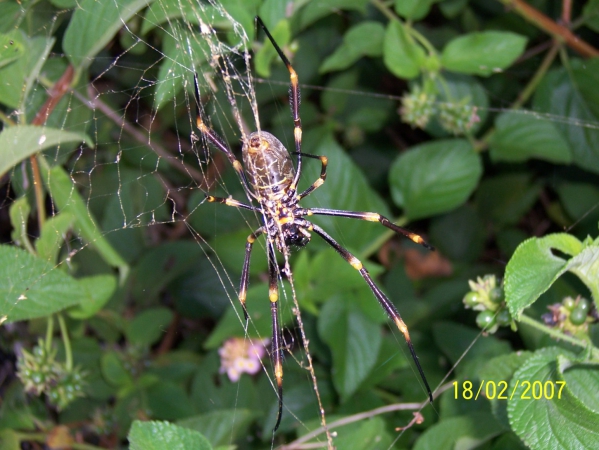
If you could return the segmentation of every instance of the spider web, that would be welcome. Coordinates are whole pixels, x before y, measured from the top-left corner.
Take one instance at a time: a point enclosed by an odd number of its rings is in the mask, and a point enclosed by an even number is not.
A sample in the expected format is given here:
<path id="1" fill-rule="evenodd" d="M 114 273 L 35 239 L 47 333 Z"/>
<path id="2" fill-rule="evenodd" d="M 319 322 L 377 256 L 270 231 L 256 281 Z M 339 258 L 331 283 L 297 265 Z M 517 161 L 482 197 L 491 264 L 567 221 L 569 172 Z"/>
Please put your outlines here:
<path id="1" fill-rule="evenodd" d="M 94 146 L 63 143 L 43 152 L 50 166 L 64 166 L 72 187 L 60 201 L 58 193 L 47 206 L 48 217 L 72 210 L 66 225 L 53 222 L 51 230 L 66 241 L 56 258 L 43 273 L 40 286 L 64 270 L 91 277 L 116 266 L 115 285 L 133 279 L 126 290 L 135 301 L 120 299 L 124 305 L 116 309 L 126 315 L 128 306 L 159 306 L 161 290 L 169 289 L 169 303 L 179 309 L 185 331 L 210 334 L 204 346 L 216 357 L 216 348 L 232 335 L 248 338 L 270 338 L 266 283 L 253 277 L 248 302 L 251 317 L 247 328 L 236 298 L 246 236 L 258 227 L 261 219 L 252 213 L 205 202 L 206 194 L 249 201 L 224 155 L 212 148 L 194 127 L 198 105 L 206 121 L 239 156 L 240 143 L 248 132 L 262 129 L 260 118 L 289 148 L 293 147 L 292 125 L 287 104 L 263 100 L 284 96 L 289 82 L 284 67 L 274 68 L 274 78 L 256 79 L 252 53 L 256 36 L 252 17 L 220 3 L 160 0 L 121 24 L 119 44 L 102 52 L 89 63 L 90 81 L 81 82 L 75 89 L 66 93 L 47 123 L 62 131 L 86 131 Z M 293 321 L 302 306 L 312 313 L 318 307 L 301 292 L 312 280 L 289 280 L 280 272 L 281 310 L 289 351 L 285 362 L 286 378 L 304 378 L 305 392 L 330 389 L 306 371 L 310 359 L 303 324 L 296 329 Z M 309 206 L 361 209 L 350 203 L 364 193 L 366 180 L 347 170 L 350 161 L 339 155 L 329 172 L 329 178 L 355 178 L 339 202 L 340 193 L 325 190 L 327 185 L 304 203 Z M 360 256 L 369 256 L 373 245 L 386 234 L 371 224 L 347 224 L 325 219 L 317 222 L 339 237 L 339 241 Z M 305 433 L 325 423 L 324 407 L 311 394 L 308 404 L 285 403 L 283 429 L 293 421 L 299 422 Z M 5 191 L 4 215 L 15 199 L 25 196 L 32 210 L 35 200 L 31 170 L 22 163 L 10 171 L 11 184 Z M 65 68 L 58 58 L 51 57 L 25 108 L 30 114 L 40 110 L 47 94 L 43 79 L 55 81 Z M 376 99 L 378 95 L 328 86 L 302 86 L 304 96 L 322 88 L 327 95 L 343 94 L 355 98 Z M 270 363 L 264 362 L 265 383 L 271 387 L 269 413 L 271 420 L 262 431 L 267 436 L 276 416 L 276 391 Z M 573 125 L 582 130 L 599 128 L 595 120 L 583 121 L 563 116 L 541 115 L 553 123 Z M 21 238 L 36 226 L 20 209 L 11 214 L 21 226 L 21 234 L 13 232 L 12 239 L 24 246 Z M 252 273 L 265 273 L 266 253 L 262 239 L 256 244 L 252 259 Z M 369 209 L 390 216 L 387 205 L 377 196 L 367 196 Z M 307 423 L 301 419 L 301 409 L 307 407 L 320 412 L 320 423 Z M 306 186 L 318 177 L 318 168 L 306 161 L 303 182 Z M 279 261 L 293 267 L 316 263 L 299 253 L 292 254 L 292 261 Z M 23 301 L 36 300 L 33 287 L 29 296 L 15 300 L 3 314 L 9 314 L 20 308 Z M 305 138 L 304 149 L 323 147 L 321 135 L 312 135 Z M 236 391 L 235 409 L 245 409 L 244 383 Z M 208 322 L 225 314 L 230 318 L 207 333 Z M 62 15 L 58 11 L 46 25 L 49 38 Z M 80 193 L 86 217 L 78 221 L 77 193 Z M 353 247 L 357 235 L 367 236 L 368 246 Z M 200 105 L 195 101 L 193 83 L 197 71 Z M 304 128 L 313 120 L 313 110 L 303 114 Z M 382 316 L 373 298 L 373 309 L 365 308 L 369 314 Z M 50 176 L 60 189 L 60 172 L 50 172 Z M 385 105 L 399 99 L 383 94 L 380 99 Z M 148 37 L 155 31 L 163 38 L 160 45 Z M 97 229 L 86 232 L 81 224 L 96 223 Z M 497 111 L 481 103 L 480 110 L 488 113 Z M 394 336 L 398 349 L 402 348 L 401 337 Z M 187 348 L 199 348 L 187 337 Z M 301 77 L 301 62 L 293 62 Z M 146 249 L 160 244 L 161 252 Z M 322 250 L 324 246 L 315 242 L 309 245 Z M 536 112 L 524 111 L 520 114 L 540 116 Z M 111 249 L 118 249 L 119 257 L 111 256 Z M 132 261 L 139 268 L 129 274 Z M 199 329 L 189 319 L 203 323 Z"/>

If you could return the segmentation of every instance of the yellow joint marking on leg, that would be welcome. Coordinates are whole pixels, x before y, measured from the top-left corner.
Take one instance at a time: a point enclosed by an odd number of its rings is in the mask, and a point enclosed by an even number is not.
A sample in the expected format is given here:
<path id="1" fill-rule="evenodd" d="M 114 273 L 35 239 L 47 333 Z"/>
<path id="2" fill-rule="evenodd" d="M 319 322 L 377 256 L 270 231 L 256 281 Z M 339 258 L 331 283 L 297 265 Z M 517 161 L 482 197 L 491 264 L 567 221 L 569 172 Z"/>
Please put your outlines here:
<path id="1" fill-rule="evenodd" d="M 324 180 L 321 178 L 317 179 L 313 184 L 314 188 L 316 188 L 320 186 L 324 183 Z"/>
<path id="2" fill-rule="evenodd" d="M 247 243 L 253 244 L 255 241 L 255 237 L 253 235 L 249 235 L 247 239 Z"/>
<path id="3" fill-rule="evenodd" d="M 202 118 L 199 116 L 197 116 L 196 119 L 196 125 L 201 132 L 204 133 L 208 130 L 207 126 L 204 124 Z"/>
<path id="4" fill-rule="evenodd" d="M 240 172 L 242 171 L 242 167 L 240 162 L 236 160 L 236 161 L 233 162 L 234 169 L 238 172 Z"/>
<path id="5" fill-rule="evenodd" d="M 363 267 L 362 263 L 356 257 L 352 257 L 350 261 L 348 262 L 357 270 L 361 270 Z"/>
<path id="6" fill-rule="evenodd" d="M 211 196 L 207 196 L 207 200 L 208 202 L 212 202 L 216 201 L 215 197 Z"/>
<path id="7" fill-rule="evenodd" d="M 292 84 L 297 85 L 298 78 L 296 73 L 294 69 L 289 64 L 288 68 L 290 73 L 290 79 Z"/>
<path id="8" fill-rule="evenodd" d="M 232 199 L 228 198 L 225 199 L 225 204 L 229 206 L 233 206 L 237 205 L 237 202 Z"/>
<path id="9" fill-rule="evenodd" d="M 398 317 L 399 318 L 395 318 L 395 322 L 398 328 L 402 333 L 407 340 L 409 340 L 409 334 L 407 326 L 405 324 L 402 319 Z"/>
<path id="10" fill-rule="evenodd" d="M 311 210 L 307 210 L 307 214 L 308 216 L 312 216 L 314 214 Z"/>
<path id="11" fill-rule="evenodd" d="M 380 215 L 376 213 L 367 213 L 363 216 L 366 220 L 375 222 L 379 221 L 380 217 Z"/>
<path id="12" fill-rule="evenodd" d="M 294 137 L 296 142 L 300 142 L 302 137 L 302 130 L 301 128 L 296 126 L 294 129 Z"/>
<path id="13" fill-rule="evenodd" d="M 274 370 L 275 376 L 279 385 L 282 380 L 283 376 L 283 369 L 281 363 L 277 361 L 275 364 Z"/>
<path id="14" fill-rule="evenodd" d="M 269 300 L 273 303 L 274 303 L 278 301 L 278 293 L 276 287 L 272 289 L 269 289 Z"/>
<path id="15" fill-rule="evenodd" d="M 246 293 L 245 289 L 244 289 L 239 292 L 239 296 L 238 297 L 241 303 L 245 303 L 246 299 Z"/>
<path id="16" fill-rule="evenodd" d="M 321 156 L 320 159 L 322 163 L 322 164 L 326 166 L 328 163 L 328 158 L 325 156 Z"/>
<path id="17" fill-rule="evenodd" d="M 410 233 L 409 236 L 410 239 L 414 242 L 419 244 L 423 244 L 425 242 L 422 237 L 418 236 L 420 235 Z"/>
<path id="18" fill-rule="evenodd" d="M 280 219 L 278 219 L 278 223 L 282 225 L 287 223 L 292 222 L 293 218 L 289 217 L 284 217 Z"/>

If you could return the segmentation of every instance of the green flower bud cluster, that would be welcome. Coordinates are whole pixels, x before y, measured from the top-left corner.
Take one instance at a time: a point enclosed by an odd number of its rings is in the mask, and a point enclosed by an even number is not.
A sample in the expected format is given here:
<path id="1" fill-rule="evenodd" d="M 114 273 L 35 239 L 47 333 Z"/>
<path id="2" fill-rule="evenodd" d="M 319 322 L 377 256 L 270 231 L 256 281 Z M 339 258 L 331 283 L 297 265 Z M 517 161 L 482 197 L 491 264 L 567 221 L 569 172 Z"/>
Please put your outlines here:
<path id="1" fill-rule="evenodd" d="M 437 98 L 433 88 L 425 89 L 418 85 L 414 85 L 411 90 L 402 97 L 401 102 L 401 106 L 399 111 L 402 121 L 416 127 L 424 129 L 428 124 L 432 116 L 436 114 L 440 124 L 447 131 L 455 135 L 462 135 L 467 134 L 480 119 L 477 113 L 477 108 L 471 104 L 469 98 L 464 98 L 458 103 L 435 103 Z"/>
<path id="2" fill-rule="evenodd" d="M 502 286 L 500 286 L 495 275 L 486 275 L 483 277 L 478 277 L 476 281 L 469 280 L 470 291 L 463 297 L 463 303 L 467 309 L 472 309 L 479 312 L 476 318 L 477 325 L 486 332 L 491 333 L 495 333 L 500 326 L 510 326 L 515 332 L 516 326 L 506 305 L 504 299 L 504 291 Z"/>
<path id="3" fill-rule="evenodd" d="M 591 303 L 585 298 L 579 296 L 575 298 L 569 297 L 564 298 L 562 302 L 548 306 L 550 312 L 543 315 L 542 317 L 546 325 L 560 330 L 575 337 L 583 339 L 588 339 L 588 325 L 597 319 L 593 316 Z"/>
<path id="4" fill-rule="evenodd" d="M 23 349 L 17 361 L 17 375 L 23 383 L 26 391 L 39 396 L 43 393 L 58 410 L 62 410 L 75 399 L 84 395 L 83 389 L 84 385 L 84 373 L 78 368 L 68 371 L 64 363 L 56 360 L 56 352 L 54 348 L 47 350 L 44 341 L 40 339 L 31 353 Z"/>
<path id="5" fill-rule="evenodd" d="M 469 131 L 480 119 L 477 113 L 477 108 L 469 103 L 460 103 L 456 104 L 452 103 L 443 103 L 438 106 L 438 118 L 443 128 L 447 131 L 455 135 L 463 135 L 468 133 Z"/>

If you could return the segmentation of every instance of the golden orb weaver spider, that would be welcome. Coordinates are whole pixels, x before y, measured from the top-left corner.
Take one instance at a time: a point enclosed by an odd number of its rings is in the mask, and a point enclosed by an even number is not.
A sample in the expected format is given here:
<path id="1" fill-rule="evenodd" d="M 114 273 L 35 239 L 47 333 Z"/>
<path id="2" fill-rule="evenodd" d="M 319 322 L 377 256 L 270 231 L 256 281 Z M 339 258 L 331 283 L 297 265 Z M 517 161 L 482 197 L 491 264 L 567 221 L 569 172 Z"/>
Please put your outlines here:
<path id="1" fill-rule="evenodd" d="M 261 213 L 264 224 L 248 236 L 238 296 L 247 322 L 248 314 L 245 303 L 249 279 L 250 258 L 254 242 L 261 235 L 266 234 L 267 255 L 269 271 L 269 299 L 271 303 L 272 329 L 271 354 L 278 391 L 278 414 L 273 433 L 277 430 L 281 422 L 283 403 L 283 349 L 278 309 L 278 286 L 275 248 L 287 256 L 289 246 L 305 247 L 311 239 L 310 231 L 316 233 L 362 276 L 378 301 L 403 335 L 421 378 L 427 390 L 431 404 L 434 398 L 411 341 L 408 330 L 397 309 L 373 280 L 360 261 L 320 227 L 306 220 L 304 216 L 319 215 L 335 216 L 377 222 L 429 249 L 434 250 L 422 237 L 394 224 L 387 218 L 377 213 L 301 207 L 298 202 L 323 184 L 326 178 L 327 157 L 302 153 L 302 127 L 299 113 L 300 93 L 297 74 L 261 19 L 256 16 L 256 22 L 263 30 L 289 71 L 290 77 L 289 101 L 294 124 L 295 155 L 297 155 L 297 166 L 295 170 L 289 152 L 276 137 L 265 131 L 252 132 L 243 142 L 242 155 L 244 166 L 239 162 L 223 139 L 204 123 L 200 109 L 200 99 L 197 76 L 194 81 L 197 107 L 197 128 L 211 144 L 226 155 L 239 177 L 248 198 L 256 201 L 260 206 L 249 205 L 234 199 L 207 196 L 207 201 L 245 209 Z M 312 185 L 299 194 L 297 189 L 301 175 L 303 157 L 321 160 L 321 175 Z"/>

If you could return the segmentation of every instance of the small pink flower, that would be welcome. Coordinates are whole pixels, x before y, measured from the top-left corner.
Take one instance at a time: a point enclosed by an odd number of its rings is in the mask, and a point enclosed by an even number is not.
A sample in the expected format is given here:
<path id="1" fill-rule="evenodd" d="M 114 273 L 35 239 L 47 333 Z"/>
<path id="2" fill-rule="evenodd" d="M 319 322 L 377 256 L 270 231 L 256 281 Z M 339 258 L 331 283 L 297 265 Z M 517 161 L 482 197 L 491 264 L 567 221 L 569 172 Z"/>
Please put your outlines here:
<path id="1" fill-rule="evenodd" d="M 227 373 L 227 375 L 232 382 L 237 382 L 242 373 L 255 374 L 260 370 L 261 365 L 260 361 L 266 354 L 265 346 L 269 344 L 269 339 L 258 339 L 254 340 L 245 338 L 229 338 L 219 350 L 221 361 L 220 373 Z"/>

